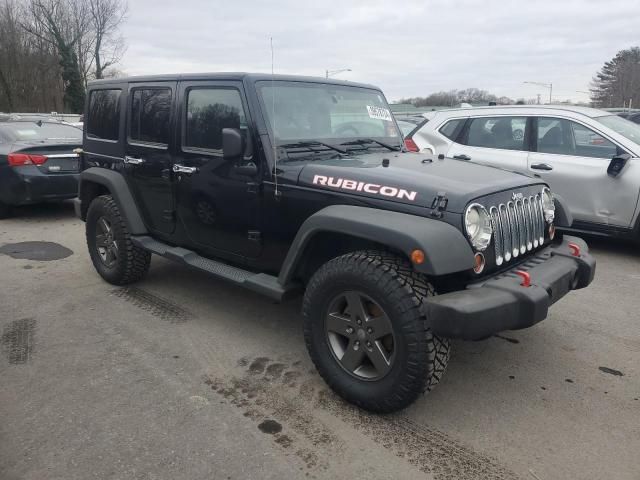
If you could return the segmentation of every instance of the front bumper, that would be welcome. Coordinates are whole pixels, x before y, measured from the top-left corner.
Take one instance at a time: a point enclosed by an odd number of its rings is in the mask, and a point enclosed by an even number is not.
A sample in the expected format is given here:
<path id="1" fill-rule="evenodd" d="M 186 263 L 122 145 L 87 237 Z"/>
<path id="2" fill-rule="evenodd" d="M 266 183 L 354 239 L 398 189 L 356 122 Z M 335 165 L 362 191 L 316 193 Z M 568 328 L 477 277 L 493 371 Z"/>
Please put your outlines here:
<path id="1" fill-rule="evenodd" d="M 527 328 L 545 319 L 550 306 L 572 290 L 586 287 L 592 282 L 595 271 L 595 260 L 588 252 L 588 247 L 581 239 L 565 235 L 562 241 L 537 252 L 524 262 L 505 272 L 477 283 L 469 285 L 467 289 L 432 297 L 425 302 L 425 311 L 433 332 L 443 337 L 470 340 L 477 340 L 485 338 L 501 331 Z M 526 271 L 531 277 L 531 285 L 527 287 L 521 286 L 523 279 L 514 272 L 518 270 Z M 580 246 L 580 256 L 574 256 L 569 246 L 570 242 Z"/>

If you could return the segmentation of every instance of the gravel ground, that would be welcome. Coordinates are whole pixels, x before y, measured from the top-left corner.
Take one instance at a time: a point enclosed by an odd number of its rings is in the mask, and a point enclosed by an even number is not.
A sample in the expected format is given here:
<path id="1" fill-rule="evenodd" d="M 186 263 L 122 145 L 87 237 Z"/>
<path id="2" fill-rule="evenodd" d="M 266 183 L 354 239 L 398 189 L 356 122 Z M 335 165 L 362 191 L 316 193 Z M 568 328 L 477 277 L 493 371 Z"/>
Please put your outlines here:
<path id="1" fill-rule="evenodd" d="M 438 388 L 402 413 L 386 416 L 369 415 L 344 403 L 328 390 L 312 367 L 303 345 L 298 300 L 282 305 L 156 257 L 147 279 L 132 287 L 118 288 L 103 282 L 90 264 L 84 238 L 84 224 L 75 218 L 70 204 L 21 208 L 14 219 L 0 221 L 0 479 L 287 479 L 291 478 L 498 479 L 640 479 L 640 249 L 618 242 L 590 239 L 599 267 L 593 286 L 573 293 L 552 308 L 549 318 L 537 326 L 475 343 L 455 342 L 448 371 Z"/>

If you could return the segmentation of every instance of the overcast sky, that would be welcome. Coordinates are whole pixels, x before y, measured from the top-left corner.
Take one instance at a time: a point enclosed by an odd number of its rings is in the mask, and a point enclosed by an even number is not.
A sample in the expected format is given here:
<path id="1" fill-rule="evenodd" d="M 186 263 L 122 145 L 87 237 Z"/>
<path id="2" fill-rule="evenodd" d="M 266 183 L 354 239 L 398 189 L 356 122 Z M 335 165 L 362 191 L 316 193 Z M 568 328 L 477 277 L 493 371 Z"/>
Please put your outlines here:
<path id="1" fill-rule="evenodd" d="M 271 72 L 269 38 L 273 37 L 276 72 L 322 76 L 327 69 L 351 68 L 351 72 L 341 73 L 338 78 L 377 84 L 384 90 L 389 100 L 412 96 L 422 96 L 435 91 L 475 87 L 487 90 L 497 95 L 532 98 L 538 93 L 548 96 L 546 88 L 526 85 L 522 81 L 553 82 L 555 99 L 587 100 L 588 96 L 575 90 L 587 90 L 594 73 L 619 50 L 640 44 L 640 0 L 576 1 L 568 0 L 500 1 L 443 0 L 438 1 L 275 0 L 271 1 L 167 0 L 129 0 L 129 14 L 123 29 L 128 45 L 121 67 L 127 74 L 222 71 Z"/>

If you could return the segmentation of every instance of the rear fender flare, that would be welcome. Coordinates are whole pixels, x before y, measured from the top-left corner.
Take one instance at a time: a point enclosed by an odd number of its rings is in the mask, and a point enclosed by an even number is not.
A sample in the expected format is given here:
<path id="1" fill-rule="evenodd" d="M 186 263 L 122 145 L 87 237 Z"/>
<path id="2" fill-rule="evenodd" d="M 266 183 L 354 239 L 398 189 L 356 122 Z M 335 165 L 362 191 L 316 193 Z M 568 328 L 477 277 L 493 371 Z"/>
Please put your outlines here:
<path id="1" fill-rule="evenodd" d="M 141 216 L 129 187 L 125 179 L 122 174 L 108 169 L 96 167 L 92 167 L 83 171 L 80 176 L 78 197 L 82 200 L 83 185 L 90 183 L 94 183 L 104 186 L 110 193 L 114 199 L 124 219 L 130 234 L 135 235 L 140 235 L 148 233 L 148 231 Z M 82 205 L 82 211 L 86 212 L 88 205 Z"/>
<path id="2" fill-rule="evenodd" d="M 292 281 L 297 267 L 302 259 L 306 247 L 315 234 L 322 232 L 334 232 L 349 235 L 382 244 L 401 252 L 409 259 L 413 250 L 420 249 L 425 253 L 425 262 L 412 267 L 417 271 L 433 277 L 471 269 L 474 265 L 474 257 L 471 247 L 462 233 L 453 226 L 443 221 L 396 212 L 356 206 L 334 205 L 325 208 L 310 216 L 301 226 L 293 242 L 283 263 L 278 279 L 280 284 L 285 285 Z"/>

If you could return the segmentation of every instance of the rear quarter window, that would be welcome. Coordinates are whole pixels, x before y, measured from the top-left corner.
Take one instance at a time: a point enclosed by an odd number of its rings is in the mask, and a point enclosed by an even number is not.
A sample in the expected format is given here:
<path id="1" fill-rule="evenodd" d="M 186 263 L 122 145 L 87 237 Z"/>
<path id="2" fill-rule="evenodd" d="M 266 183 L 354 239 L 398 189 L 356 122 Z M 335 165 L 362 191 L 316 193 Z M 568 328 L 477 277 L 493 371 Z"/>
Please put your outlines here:
<path id="1" fill-rule="evenodd" d="M 455 140 L 459 133 L 461 128 L 465 121 L 465 119 L 455 119 L 447 122 L 441 127 L 440 126 L 439 132 L 450 140 L 455 141 Z"/>
<path id="2" fill-rule="evenodd" d="M 119 137 L 120 117 L 120 103 L 121 89 L 92 90 L 89 99 L 88 115 L 86 129 L 88 138 L 103 140 L 117 141 Z"/>

